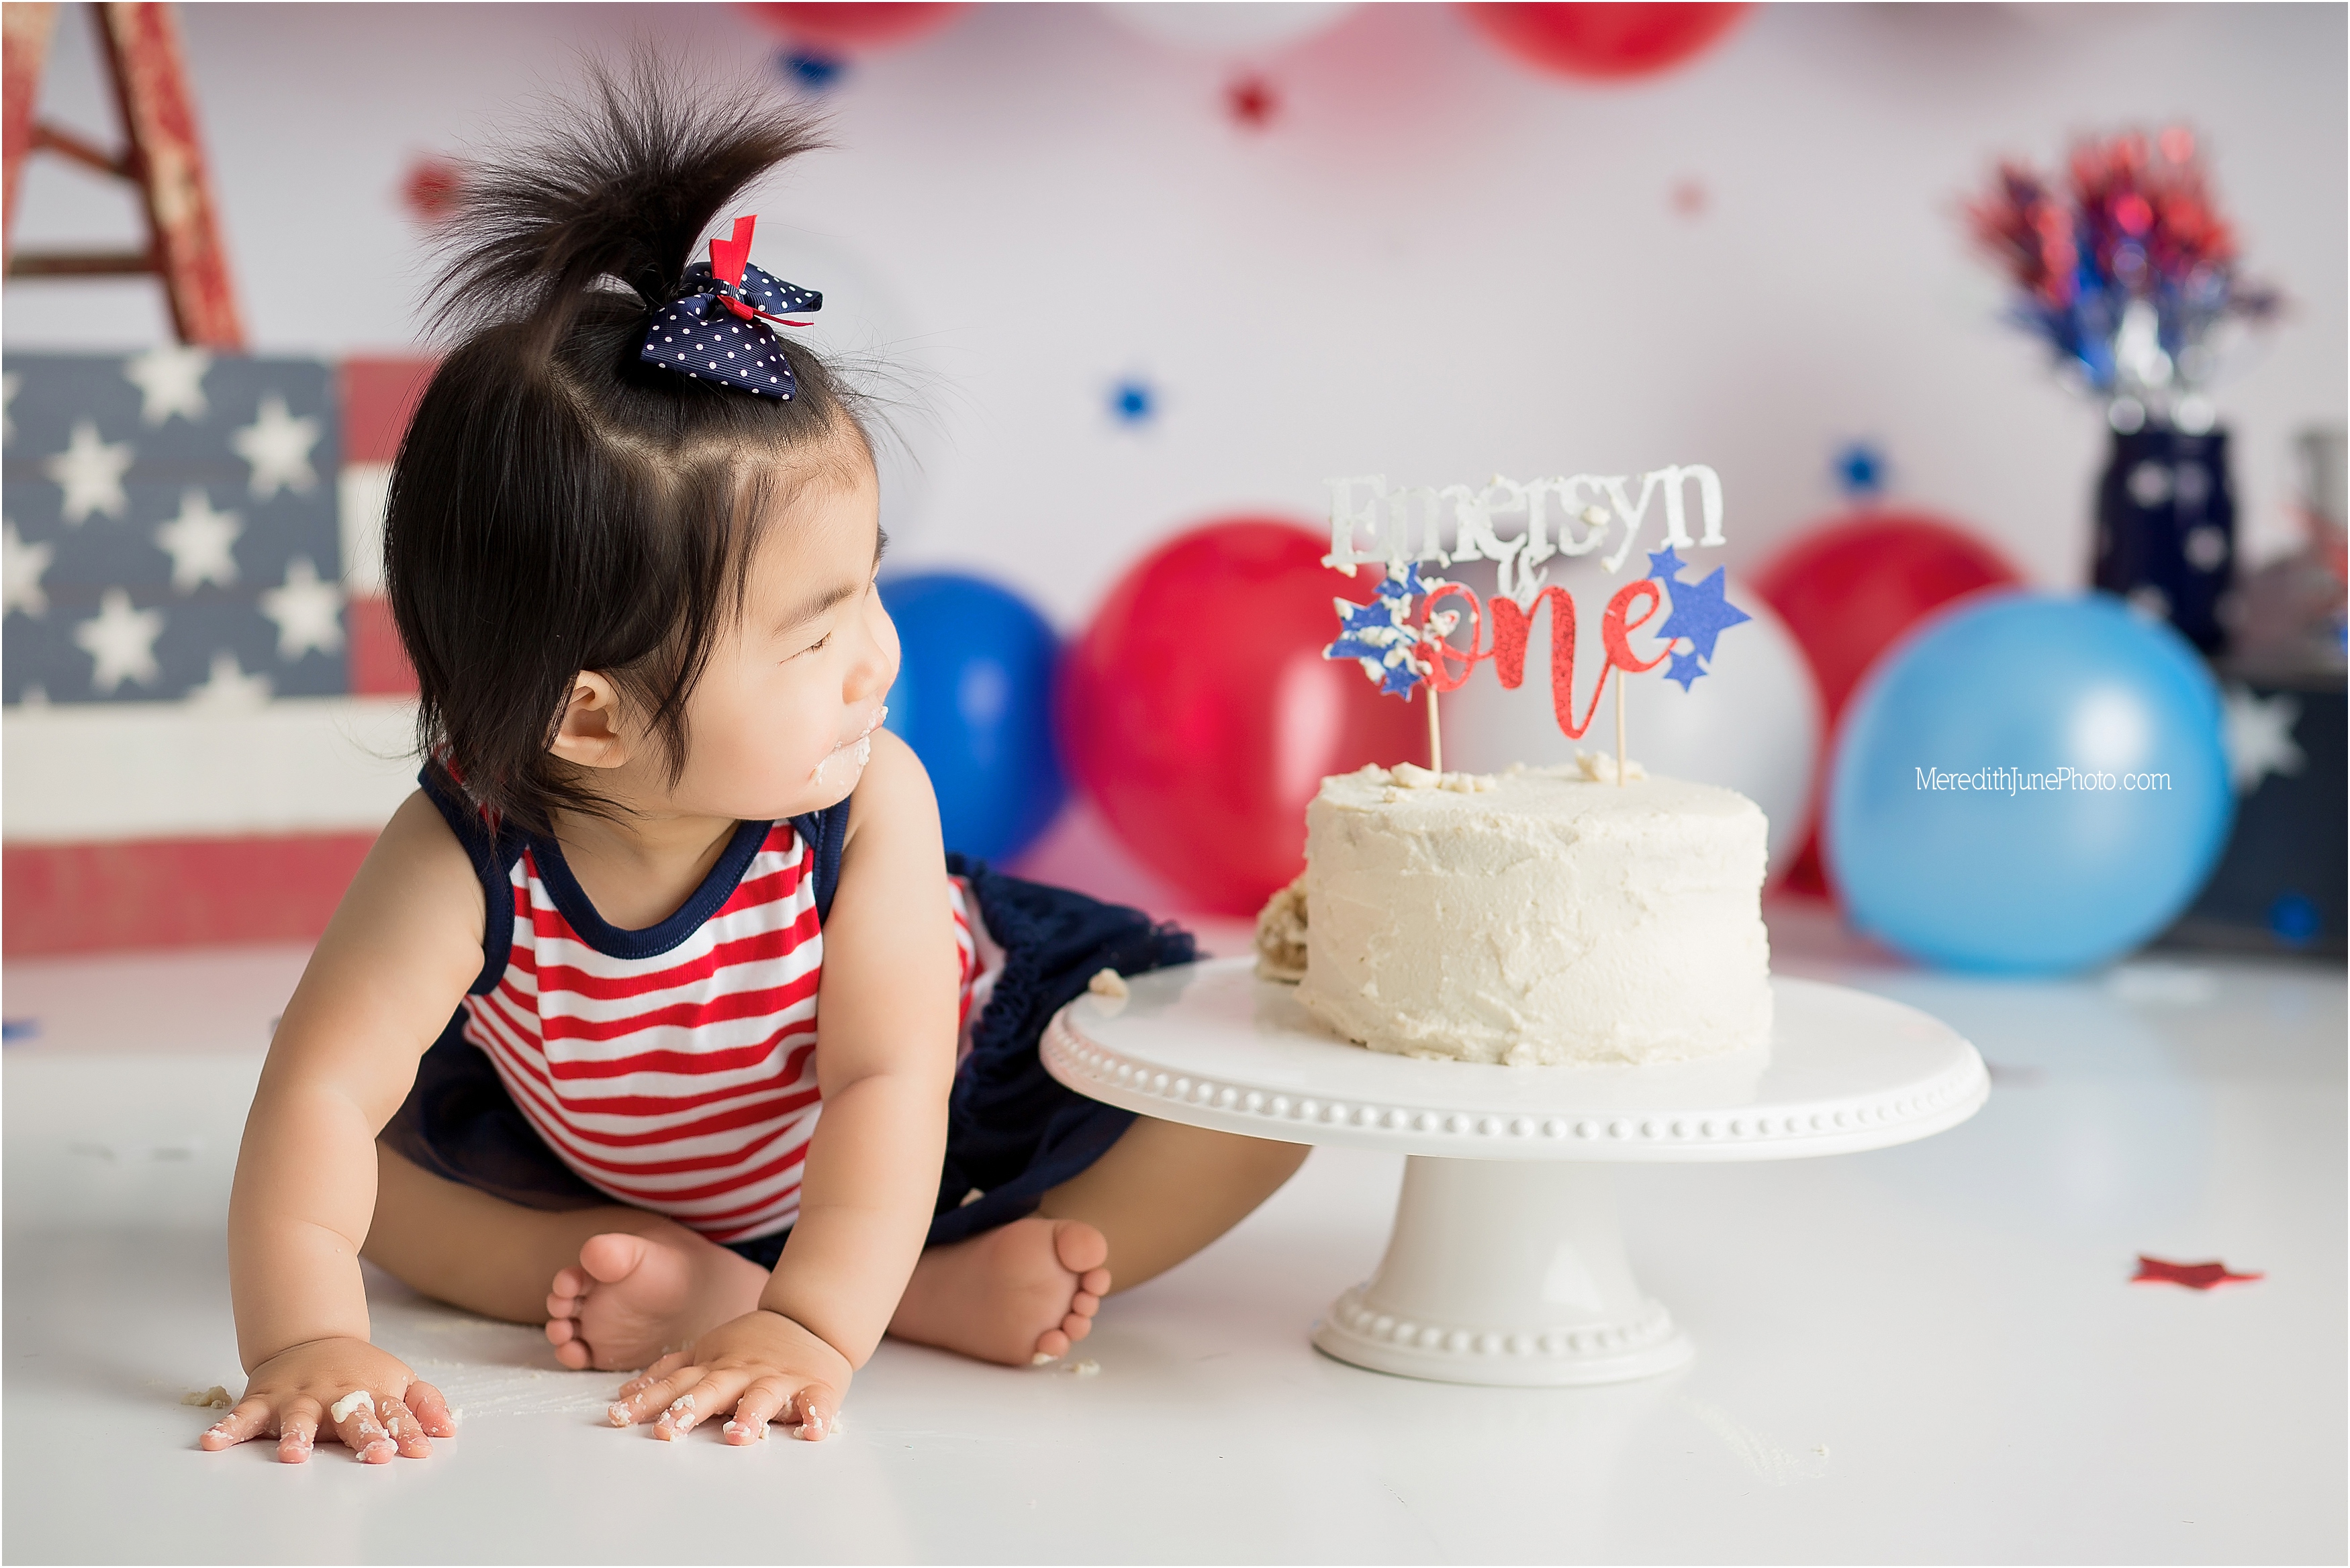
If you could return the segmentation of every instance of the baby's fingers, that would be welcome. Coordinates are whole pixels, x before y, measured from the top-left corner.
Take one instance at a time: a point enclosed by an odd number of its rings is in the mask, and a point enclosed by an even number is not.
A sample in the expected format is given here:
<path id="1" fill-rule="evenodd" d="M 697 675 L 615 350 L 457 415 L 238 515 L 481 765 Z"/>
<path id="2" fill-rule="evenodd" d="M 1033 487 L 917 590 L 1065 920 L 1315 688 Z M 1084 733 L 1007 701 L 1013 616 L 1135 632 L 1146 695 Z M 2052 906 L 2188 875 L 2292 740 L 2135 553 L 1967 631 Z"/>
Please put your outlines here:
<path id="1" fill-rule="evenodd" d="M 229 1413 L 200 1437 L 199 1447 L 205 1451 L 218 1451 L 264 1435 L 270 1425 L 271 1411 L 268 1400 L 249 1397 L 232 1409 Z"/>
<path id="2" fill-rule="evenodd" d="M 378 1414 L 386 1434 L 394 1443 L 400 1457 L 418 1459 L 431 1457 L 432 1444 L 418 1418 L 402 1400 L 387 1397 L 378 1401 Z"/>
<path id="3" fill-rule="evenodd" d="M 750 1379 L 749 1374 L 737 1369 L 722 1369 L 707 1373 L 682 1393 L 663 1411 L 656 1425 L 655 1435 L 667 1441 L 681 1438 L 701 1422 L 734 1407 L 739 1395 Z"/>
<path id="4" fill-rule="evenodd" d="M 785 1377 L 770 1374 L 754 1380 L 736 1403 L 734 1418 L 723 1429 L 725 1441 L 741 1447 L 764 1440 L 768 1426 L 792 1402 L 793 1384 Z"/>
<path id="5" fill-rule="evenodd" d="M 838 1392 L 822 1382 L 811 1381 L 803 1385 L 785 1410 L 784 1420 L 794 1428 L 793 1436 L 806 1441 L 821 1441 L 830 1435 L 836 1424 L 839 1403 Z"/>
<path id="6" fill-rule="evenodd" d="M 628 1386 L 621 1397 L 608 1407 L 608 1418 L 614 1427 L 626 1427 L 652 1418 L 655 1414 L 672 1405 L 703 1377 L 702 1367 L 684 1365 L 664 1377 L 643 1377 Z"/>
<path id="7" fill-rule="evenodd" d="M 418 1378 L 411 1382 L 403 1397 L 405 1403 L 425 1434 L 434 1438 L 453 1437 L 457 1429 L 457 1417 L 437 1387 Z"/>
<path id="8" fill-rule="evenodd" d="M 305 1463 L 312 1455 L 321 1408 L 317 1401 L 298 1396 L 287 1401 L 278 1422 L 279 1439 L 277 1456 L 280 1463 Z"/>
<path id="9" fill-rule="evenodd" d="M 398 1456 L 399 1449 L 396 1440 L 386 1432 L 377 1415 L 374 1395 L 365 1390 L 356 1390 L 338 1399 L 327 1412 L 338 1438 L 362 1463 L 384 1463 Z"/>

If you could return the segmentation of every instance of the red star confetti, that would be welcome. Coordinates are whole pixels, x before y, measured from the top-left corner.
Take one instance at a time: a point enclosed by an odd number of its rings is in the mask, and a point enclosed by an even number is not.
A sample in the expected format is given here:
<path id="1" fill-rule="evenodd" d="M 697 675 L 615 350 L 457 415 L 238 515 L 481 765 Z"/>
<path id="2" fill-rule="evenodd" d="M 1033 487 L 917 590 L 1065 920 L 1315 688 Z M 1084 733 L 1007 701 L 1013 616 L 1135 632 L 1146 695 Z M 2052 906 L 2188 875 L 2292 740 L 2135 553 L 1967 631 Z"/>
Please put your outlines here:
<path id="1" fill-rule="evenodd" d="M 2260 1272 L 2232 1272 L 2220 1262 L 2187 1264 L 2168 1262 L 2140 1254 L 2137 1258 L 2138 1269 L 2130 1282 L 2158 1282 L 2176 1284 L 2197 1291 L 2208 1291 L 2221 1284 L 2257 1282 L 2265 1276 Z"/>
<path id="2" fill-rule="evenodd" d="M 1252 130 L 1263 130 L 1274 116 L 1279 107 L 1278 96 L 1270 83 L 1262 77 L 1248 75 L 1235 79 L 1226 88 L 1226 107 L 1235 122 Z"/>

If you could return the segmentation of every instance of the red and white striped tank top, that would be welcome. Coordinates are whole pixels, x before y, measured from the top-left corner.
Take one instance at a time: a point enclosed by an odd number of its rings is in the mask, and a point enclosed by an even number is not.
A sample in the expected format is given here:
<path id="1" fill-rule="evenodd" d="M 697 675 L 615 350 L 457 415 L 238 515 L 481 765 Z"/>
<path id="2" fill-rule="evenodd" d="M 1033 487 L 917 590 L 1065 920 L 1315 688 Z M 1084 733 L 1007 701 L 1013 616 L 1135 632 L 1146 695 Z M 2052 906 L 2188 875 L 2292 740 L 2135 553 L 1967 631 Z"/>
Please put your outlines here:
<path id="1" fill-rule="evenodd" d="M 823 941 L 816 895 L 816 853 L 790 821 L 745 825 L 702 887 L 671 920 L 643 931 L 624 931 L 598 919 L 556 846 L 532 839 L 511 864 L 512 931 L 505 966 L 493 987 L 465 998 L 464 1037 L 484 1051 L 517 1106 L 556 1155 L 590 1185 L 628 1205 L 668 1216 L 723 1244 L 769 1235 L 791 1226 L 798 1214 L 802 1165 L 821 1109 L 815 1059 Z M 965 1041 L 973 1005 L 991 987 L 965 886 L 949 879 L 962 970 Z"/>

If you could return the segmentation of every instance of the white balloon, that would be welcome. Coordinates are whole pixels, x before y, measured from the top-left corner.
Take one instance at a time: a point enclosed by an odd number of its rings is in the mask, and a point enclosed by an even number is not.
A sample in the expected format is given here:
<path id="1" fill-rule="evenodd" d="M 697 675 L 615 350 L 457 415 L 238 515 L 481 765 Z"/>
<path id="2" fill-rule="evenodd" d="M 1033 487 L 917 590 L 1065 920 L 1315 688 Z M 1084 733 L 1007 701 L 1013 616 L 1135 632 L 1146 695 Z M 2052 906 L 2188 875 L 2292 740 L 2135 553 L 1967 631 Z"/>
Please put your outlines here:
<path id="1" fill-rule="evenodd" d="M 1191 52 L 1209 54 L 1240 54 L 1265 51 L 1284 47 L 1330 26 L 1356 7 L 1352 0 L 1258 0 L 1254 3 L 1235 3 L 1232 0 L 1128 0 L 1103 5 L 1101 9 L 1117 21 L 1159 44 Z"/>
<path id="2" fill-rule="evenodd" d="M 1812 671 L 1791 633 L 1754 590 L 1729 578 L 1726 597 L 1753 618 L 1722 632 L 1710 671 L 1684 691 L 1659 670 L 1626 678 L 1626 754 L 1655 774 L 1729 787 L 1754 801 L 1767 816 L 1770 876 L 1775 879 L 1792 862 L 1808 828 L 1823 710 Z M 1572 761 L 1577 750 L 1613 753 L 1615 743 L 1614 692 L 1605 696 L 1583 741 L 1568 741 L 1554 717 L 1550 680 L 1550 628 L 1546 610 L 1529 637 L 1523 682 L 1514 691 L 1503 689 L 1490 660 L 1477 664 L 1466 685 L 1440 700 L 1446 767 L 1491 774 L 1516 762 L 1542 765 Z M 1599 631 L 1607 598 L 1633 576 L 1631 568 L 1613 576 L 1592 566 L 1552 576 L 1573 596 L 1577 612 L 1575 706 L 1578 714 L 1589 703 L 1604 656 Z M 1645 657 L 1657 650 L 1653 641 L 1636 631 L 1632 646 Z M 1697 566 L 1689 576 L 1700 577 L 1711 569 Z"/>

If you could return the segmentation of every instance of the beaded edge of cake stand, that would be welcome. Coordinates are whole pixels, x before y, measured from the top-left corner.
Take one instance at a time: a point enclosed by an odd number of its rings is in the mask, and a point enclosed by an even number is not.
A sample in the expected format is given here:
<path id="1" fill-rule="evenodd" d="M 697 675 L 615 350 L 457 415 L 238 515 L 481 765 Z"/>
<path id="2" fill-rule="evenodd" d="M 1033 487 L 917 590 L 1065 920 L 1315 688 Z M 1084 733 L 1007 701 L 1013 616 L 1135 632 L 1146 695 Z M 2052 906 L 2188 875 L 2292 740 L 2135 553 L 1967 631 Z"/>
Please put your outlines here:
<path id="1" fill-rule="evenodd" d="M 1649 1350 L 1671 1340 L 1678 1332 L 1668 1310 L 1652 1299 L 1644 1299 L 1638 1318 L 1582 1328 L 1550 1328 L 1540 1330 L 1494 1330 L 1419 1324 L 1369 1305 L 1364 1299 L 1365 1285 L 1346 1290 L 1332 1310 L 1330 1320 L 1357 1338 L 1409 1350 L 1448 1356 L 1585 1358 L 1632 1354 Z"/>
<path id="2" fill-rule="evenodd" d="M 1741 1112 L 1591 1116 L 1518 1116 L 1423 1110 L 1354 1098 L 1287 1095 L 1224 1083 L 1205 1075 L 1171 1072 L 1139 1063 L 1087 1039 L 1069 1025 L 1065 1011 L 1050 1020 L 1043 1042 L 1046 1054 L 1078 1078 L 1125 1093 L 1209 1109 L 1279 1127 L 1346 1128 L 1361 1133 L 1452 1137 L 1477 1142 L 1549 1146 L 1720 1147 L 1784 1146 L 1934 1119 L 1987 1090 L 1989 1079 L 1977 1057 L 1923 1085 L 1836 1108 L 1748 1114 Z"/>

